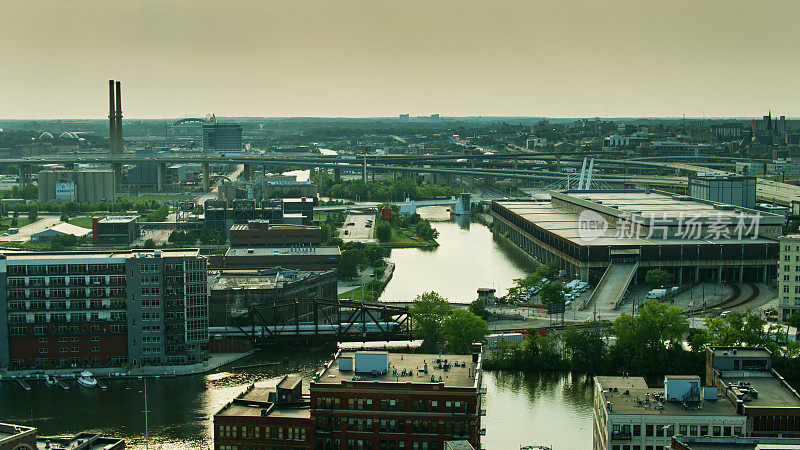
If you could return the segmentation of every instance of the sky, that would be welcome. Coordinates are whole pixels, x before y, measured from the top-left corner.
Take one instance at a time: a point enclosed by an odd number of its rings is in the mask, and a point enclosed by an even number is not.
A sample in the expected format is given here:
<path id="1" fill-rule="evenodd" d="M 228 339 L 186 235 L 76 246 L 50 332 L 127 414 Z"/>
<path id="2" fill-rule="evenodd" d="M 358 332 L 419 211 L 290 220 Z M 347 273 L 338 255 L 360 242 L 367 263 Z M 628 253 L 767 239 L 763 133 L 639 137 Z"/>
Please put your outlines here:
<path id="1" fill-rule="evenodd" d="M 449 116 L 648 117 L 749 117 L 767 113 L 800 117 L 800 26 L 800 0 L 391 0 L 0 0 L 0 118 L 100 118 L 108 116 L 107 79 L 122 80 L 125 118 L 193 117 L 213 113 L 219 116 L 280 116 L 358 117 L 439 114 Z"/>

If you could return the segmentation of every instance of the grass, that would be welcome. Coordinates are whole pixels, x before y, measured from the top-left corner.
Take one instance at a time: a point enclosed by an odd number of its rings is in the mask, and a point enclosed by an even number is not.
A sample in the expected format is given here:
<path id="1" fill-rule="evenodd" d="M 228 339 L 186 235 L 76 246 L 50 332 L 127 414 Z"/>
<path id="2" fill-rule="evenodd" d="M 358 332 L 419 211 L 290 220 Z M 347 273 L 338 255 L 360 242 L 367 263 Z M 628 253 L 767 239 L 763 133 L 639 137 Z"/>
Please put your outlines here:
<path id="1" fill-rule="evenodd" d="M 355 300 L 361 300 L 362 292 L 362 288 L 358 286 L 357 288 L 338 294 L 338 299 Z M 365 296 L 367 293 L 365 289 Z"/>
<path id="2" fill-rule="evenodd" d="M 81 217 L 76 217 L 69 219 L 68 223 L 77 226 L 90 229 L 92 228 L 92 217 L 88 216 L 83 216 Z"/>
<path id="3" fill-rule="evenodd" d="M 11 227 L 11 223 L 14 218 L 8 217 L 6 218 L 0 219 L 0 228 L 7 228 Z M 26 225 L 30 223 L 27 217 L 20 216 L 16 219 L 18 223 L 16 227 L 18 228 Z"/>

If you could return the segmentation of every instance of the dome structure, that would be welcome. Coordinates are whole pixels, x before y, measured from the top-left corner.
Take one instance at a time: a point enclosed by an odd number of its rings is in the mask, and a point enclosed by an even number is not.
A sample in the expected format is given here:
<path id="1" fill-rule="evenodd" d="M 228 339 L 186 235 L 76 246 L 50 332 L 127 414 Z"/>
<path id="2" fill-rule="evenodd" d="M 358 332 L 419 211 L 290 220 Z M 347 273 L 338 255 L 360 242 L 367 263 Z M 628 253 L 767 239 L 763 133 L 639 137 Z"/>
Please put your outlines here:
<path id="1" fill-rule="evenodd" d="M 49 140 L 54 139 L 53 135 L 48 132 L 44 132 L 39 135 L 38 140 Z"/>

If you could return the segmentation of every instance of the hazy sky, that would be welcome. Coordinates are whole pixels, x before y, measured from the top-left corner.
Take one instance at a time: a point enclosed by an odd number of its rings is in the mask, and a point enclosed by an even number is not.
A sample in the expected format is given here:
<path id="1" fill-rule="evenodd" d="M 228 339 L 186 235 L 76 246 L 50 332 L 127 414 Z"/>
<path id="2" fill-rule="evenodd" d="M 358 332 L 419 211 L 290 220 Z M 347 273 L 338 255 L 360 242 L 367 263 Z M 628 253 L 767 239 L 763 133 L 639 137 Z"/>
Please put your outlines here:
<path id="1" fill-rule="evenodd" d="M 0 118 L 99 118 L 107 116 L 107 79 L 114 78 L 123 82 L 123 110 L 125 117 L 182 117 L 215 113 L 221 116 L 391 116 L 401 113 L 454 115 L 595 116 L 758 116 L 771 108 L 774 113 L 800 117 L 800 1 L 796 0 L 301 0 L 68 0 L 0 0 Z"/>

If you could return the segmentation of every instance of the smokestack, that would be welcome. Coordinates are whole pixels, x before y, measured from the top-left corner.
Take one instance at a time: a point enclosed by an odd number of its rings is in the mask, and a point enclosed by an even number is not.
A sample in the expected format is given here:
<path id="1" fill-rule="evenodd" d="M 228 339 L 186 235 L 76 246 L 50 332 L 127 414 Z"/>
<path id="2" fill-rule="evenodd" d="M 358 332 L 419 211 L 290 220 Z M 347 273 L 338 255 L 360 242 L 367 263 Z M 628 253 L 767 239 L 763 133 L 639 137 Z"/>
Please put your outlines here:
<path id="1" fill-rule="evenodd" d="M 115 121 L 116 143 L 116 154 L 123 154 L 123 145 L 122 122 L 122 113 L 121 90 L 121 83 L 118 81 L 116 81 L 116 108 Z"/>
<path id="2" fill-rule="evenodd" d="M 109 146 L 111 154 L 115 153 L 116 143 L 115 110 L 114 80 L 109 80 Z"/>

